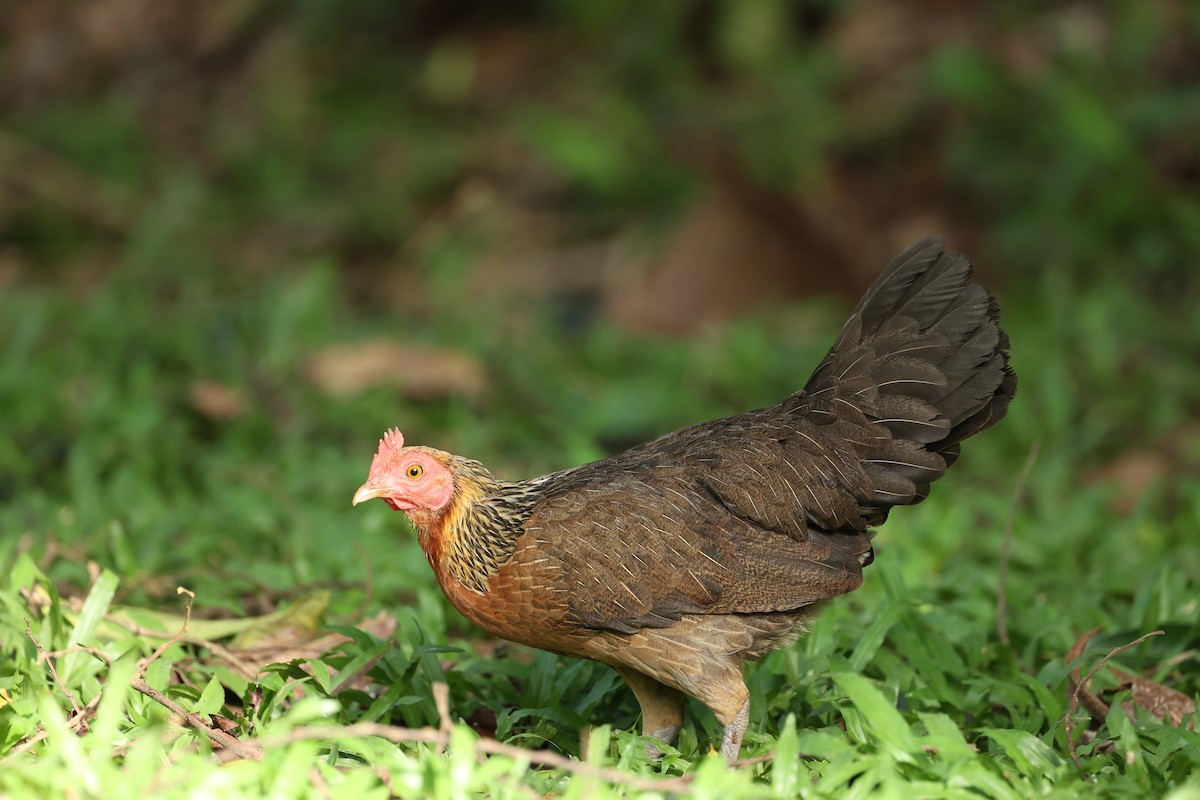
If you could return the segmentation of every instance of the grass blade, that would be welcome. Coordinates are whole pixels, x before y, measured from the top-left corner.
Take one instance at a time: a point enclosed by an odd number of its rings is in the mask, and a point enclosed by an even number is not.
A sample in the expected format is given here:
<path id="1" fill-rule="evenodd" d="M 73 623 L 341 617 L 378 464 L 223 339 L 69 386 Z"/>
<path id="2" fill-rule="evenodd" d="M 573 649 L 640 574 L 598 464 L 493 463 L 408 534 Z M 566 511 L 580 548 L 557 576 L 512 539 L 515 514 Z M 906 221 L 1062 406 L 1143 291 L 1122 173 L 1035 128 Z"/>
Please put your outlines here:
<path id="1" fill-rule="evenodd" d="M 920 750 L 919 742 L 908 724 L 892 702 L 888 700 L 874 683 L 859 674 L 848 672 L 835 673 L 833 678 L 863 717 L 868 727 L 892 753 L 893 757 L 904 760 L 911 760 L 913 754 Z"/>
<path id="2" fill-rule="evenodd" d="M 97 628 L 110 607 L 119 583 L 118 577 L 112 571 L 104 570 L 96 580 L 84 602 L 79 616 L 67 642 L 68 648 L 78 645 L 85 645 L 92 641 Z M 64 685 L 71 687 L 84 660 L 93 658 L 85 652 L 72 652 L 65 655 L 60 673 Z"/>

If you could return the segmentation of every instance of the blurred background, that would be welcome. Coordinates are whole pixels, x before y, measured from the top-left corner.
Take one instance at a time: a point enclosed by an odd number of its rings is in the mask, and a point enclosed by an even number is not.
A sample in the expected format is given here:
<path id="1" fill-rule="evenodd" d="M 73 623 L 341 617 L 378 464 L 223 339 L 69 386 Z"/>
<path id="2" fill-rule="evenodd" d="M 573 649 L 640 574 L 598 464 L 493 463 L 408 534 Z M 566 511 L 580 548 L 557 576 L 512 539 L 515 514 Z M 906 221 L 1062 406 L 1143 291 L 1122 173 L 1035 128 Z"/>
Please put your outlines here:
<path id="1" fill-rule="evenodd" d="M 1002 304 L 1021 386 L 1008 421 L 970 446 L 946 485 L 982 487 L 994 532 L 1032 442 L 1042 442 L 1030 500 L 1037 530 L 1018 529 L 1014 563 L 1046 574 L 1020 590 L 1031 605 L 1059 578 L 1048 565 L 1071 563 L 1086 586 L 1131 592 L 1130 573 L 1161 570 L 1200 522 L 1195 486 L 1200 456 L 1200 7 L 1187 1 L 973 3 L 946 0 L 593 2 L 574 0 L 225 1 L 179 4 L 142 0 L 7 0 L 0 16 L 0 564 L 26 552 L 66 587 L 87 587 L 89 561 L 118 571 L 125 602 L 155 602 L 185 581 L 206 605 L 251 613 L 312 585 L 340 587 L 343 598 L 422 603 L 425 623 L 445 610 L 399 515 L 348 506 L 385 426 L 400 425 L 409 440 L 483 459 L 501 476 L 524 477 L 601 456 L 691 422 L 779 400 L 803 384 L 857 296 L 894 252 L 928 233 L 969 254 Z M 966 535 L 979 519 L 966 507 L 949 534 L 906 562 L 927 581 L 973 547 L 987 563 L 1000 537 Z M 1198 579 L 1193 561 L 1175 587 Z"/>

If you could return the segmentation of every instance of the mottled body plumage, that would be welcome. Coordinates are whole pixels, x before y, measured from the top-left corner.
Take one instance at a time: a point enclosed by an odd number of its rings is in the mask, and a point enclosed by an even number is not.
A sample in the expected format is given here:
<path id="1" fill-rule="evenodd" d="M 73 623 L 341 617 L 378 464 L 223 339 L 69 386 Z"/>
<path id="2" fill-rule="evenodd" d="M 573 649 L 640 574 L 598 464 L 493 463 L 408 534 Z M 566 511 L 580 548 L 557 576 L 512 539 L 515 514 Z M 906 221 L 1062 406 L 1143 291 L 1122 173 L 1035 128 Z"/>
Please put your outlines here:
<path id="1" fill-rule="evenodd" d="M 968 260 L 928 238 L 895 257 L 861 301 L 806 386 L 778 405 L 686 428 L 600 461 L 522 482 L 500 482 L 477 462 L 425 448 L 406 448 L 384 437 L 370 479 L 355 498 L 383 497 L 409 514 L 445 594 L 463 614 L 491 633 L 529 645 L 599 660 L 618 669 L 642 703 L 645 732 L 670 740 L 682 722 L 682 692 L 704 701 L 727 729 L 721 752 L 735 755 L 749 710 L 741 666 L 798 637 L 823 600 L 857 589 L 872 555 L 871 528 L 882 523 L 893 506 L 919 502 L 958 455 L 960 441 L 1001 419 L 1016 389 L 995 302 L 970 277 Z M 445 501 L 440 489 L 421 489 L 434 500 L 414 499 L 386 479 L 410 451 L 440 479 L 444 471 L 455 487 Z"/>

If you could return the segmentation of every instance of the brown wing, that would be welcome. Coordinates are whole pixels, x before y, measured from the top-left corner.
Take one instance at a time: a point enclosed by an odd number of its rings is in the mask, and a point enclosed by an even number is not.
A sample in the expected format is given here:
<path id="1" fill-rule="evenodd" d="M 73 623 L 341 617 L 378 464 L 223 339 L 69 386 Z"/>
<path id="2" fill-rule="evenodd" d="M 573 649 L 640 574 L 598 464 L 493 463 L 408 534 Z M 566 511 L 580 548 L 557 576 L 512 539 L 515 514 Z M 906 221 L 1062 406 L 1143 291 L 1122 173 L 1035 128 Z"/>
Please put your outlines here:
<path id="1" fill-rule="evenodd" d="M 670 624 L 687 613 L 746 613 L 794 609 L 857 588 L 871 552 L 869 526 L 883 522 L 891 506 L 919 502 L 958 454 L 959 441 L 999 421 L 1016 389 L 994 303 L 982 288 L 969 282 L 970 266 L 964 257 L 944 250 L 939 240 L 928 239 L 911 246 L 890 263 L 853 312 L 834 345 L 804 389 L 777 406 L 683 429 L 608 459 L 549 477 L 525 527 L 538 555 L 567 589 L 567 615 L 584 626 L 625 632 Z"/>
<path id="2" fill-rule="evenodd" d="M 784 444 L 759 427 L 768 423 L 750 414 L 690 428 L 643 448 L 556 476 L 524 526 L 540 560 L 545 558 L 567 592 L 568 616 L 580 625 L 623 631 L 669 625 L 686 613 L 735 613 L 792 609 L 855 589 L 861 582 L 861 561 L 870 551 L 869 535 L 864 532 L 831 533 L 807 523 L 805 503 L 833 508 L 843 493 L 814 457 L 790 460 Z M 791 480 L 765 481 L 783 470 Z"/>

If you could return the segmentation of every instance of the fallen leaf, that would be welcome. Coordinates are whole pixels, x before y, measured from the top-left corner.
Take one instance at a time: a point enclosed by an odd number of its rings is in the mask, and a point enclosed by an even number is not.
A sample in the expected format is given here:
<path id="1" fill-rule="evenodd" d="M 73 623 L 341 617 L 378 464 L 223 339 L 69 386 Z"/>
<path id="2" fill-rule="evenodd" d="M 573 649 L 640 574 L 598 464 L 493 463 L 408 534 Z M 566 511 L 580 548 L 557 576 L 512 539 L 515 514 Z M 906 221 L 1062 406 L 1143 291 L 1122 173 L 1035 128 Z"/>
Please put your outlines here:
<path id="1" fill-rule="evenodd" d="M 317 591 L 302 596 L 286 608 L 275 614 L 260 618 L 260 622 L 239 632 L 230 644 L 231 649 L 240 651 L 279 648 L 294 642 L 305 642 L 311 640 L 319 628 L 329 601 L 329 592 Z"/>
<path id="2" fill-rule="evenodd" d="M 227 733 L 232 733 L 237 729 L 238 725 L 237 721 L 228 717 L 216 713 L 208 715 L 212 722 L 212 726 Z"/>
<path id="3" fill-rule="evenodd" d="M 226 422 L 235 420 L 243 416 L 249 408 L 249 404 L 244 393 L 238 388 L 211 381 L 201 380 L 192 384 L 189 395 L 191 405 L 201 415 L 216 422 Z"/>
<path id="4" fill-rule="evenodd" d="M 482 362 L 458 350 L 444 347 L 405 344 L 387 339 L 374 339 L 354 344 L 342 344 L 323 347 L 310 356 L 306 365 L 306 373 L 310 381 L 322 390 L 335 395 L 354 395 L 378 386 L 394 386 L 412 398 L 425 399 L 457 395 L 476 396 L 486 388 L 486 380 Z"/>
<path id="5" fill-rule="evenodd" d="M 1108 671 L 1121 682 L 1117 687 L 1103 691 L 1100 695 L 1108 695 L 1127 689 L 1131 691 L 1132 701 L 1122 705 L 1128 716 L 1133 717 L 1133 707 L 1141 707 L 1158 719 L 1165 719 L 1170 725 L 1179 726 L 1189 714 L 1194 714 L 1196 710 L 1195 701 L 1189 696 L 1155 681 L 1109 666 Z M 1073 692 L 1078 687 L 1080 703 L 1096 718 L 1106 718 L 1111 706 L 1099 696 L 1091 692 L 1089 685 L 1080 686 L 1081 679 L 1078 665 L 1069 672 L 1069 684 Z M 1101 628 L 1097 627 L 1081 635 L 1066 654 L 1066 662 L 1070 663 L 1080 658 L 1090 640 Z M 1189 722 L 1189 728 L 1194 728 L 1194 720 Z"/>
<path id="6" fill-rule="evenodd" d="M 1115 668 L 1110 668 L 1110 672 L 1122 683 L 1117 690 L 1130 689 L 1132 696 L 1132 705 L 1143 708 L 1157 719 L 1163 719 L 1170 724 L 1177 727 L 1181 725 L 1185 717 L 1196 712 L 1195 701 L 1189 696 L 1167 686 Z M 1195 723 L 1194 717 L 1189 723 L 1189 729 L 1194 729 Z M 1131 711 L 1126 707 L 1127 715 Z"/>

